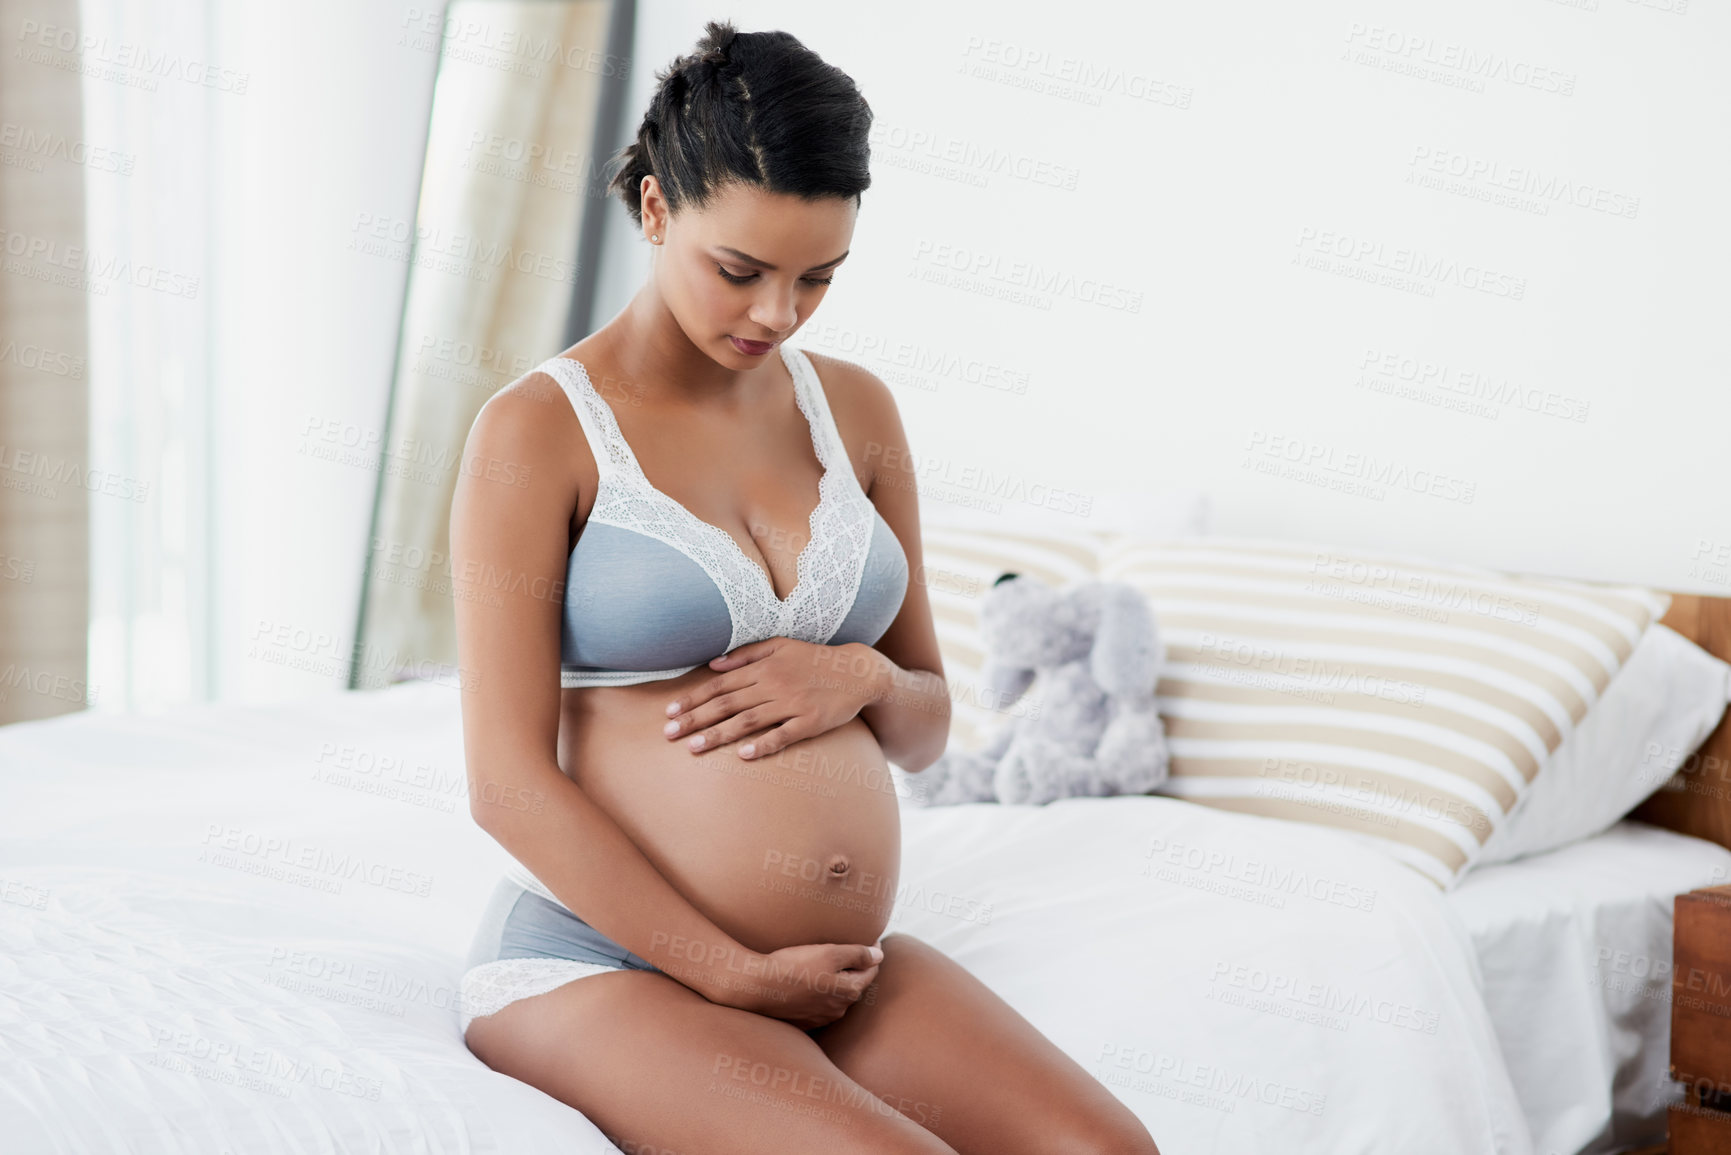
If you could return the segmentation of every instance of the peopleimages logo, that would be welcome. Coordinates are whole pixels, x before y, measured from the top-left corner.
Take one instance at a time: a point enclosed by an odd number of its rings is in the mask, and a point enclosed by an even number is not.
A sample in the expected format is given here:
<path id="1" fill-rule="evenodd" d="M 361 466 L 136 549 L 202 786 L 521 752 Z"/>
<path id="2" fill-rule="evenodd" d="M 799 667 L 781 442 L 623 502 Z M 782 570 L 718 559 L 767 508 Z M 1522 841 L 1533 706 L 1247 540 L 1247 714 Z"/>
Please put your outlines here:
<path id="1" fill-rule="evenodd" d="M 201 279 L 166 266 L 135 262 L 128 258 L 81 244 L 68 244 L 56 237 L 21 232 L 0 227 L 0 255 L 5 273 L 58 284 L 70 285 L 97 295 L 106 295 L 111 284 L 121 284 L 191 300 L 198 299 Z"/>
<path id="2" fill-rule="evenodd" d="M 1575 74 L 1540 66 L 1499 52 L 1482 50 L 1421 34 L 1412 34 L 1378 25 L 1352 22 L 1346 38 L 1349 45 L 1408 63 L 1419 63 L 1454 72 L 1476 81 L 1494 80 L 1564 96 L 1573 95 L 1576 81 Z"/>
<path id="3" fill-rule="evenodd" d="M 868 133 L 868 143 L 877 149 L 901 153 L 938 164 L 954 166 L 958 170 L 984 177 L 998 175 L 1073 192 L 1077 188 L 1079 169 L 1005 147 L 986 145 L 939 130 L 875 122 Z"/>
<path id="4" fill-rule="evenodd" d="M 340 851 L 291 837 L 275 836 L 220 823 L 207 823 L 201 860 L 225 867 L 237 866 L 241 859 L 250 859 L 264 867 L 275 868 L 275 872 L 300 871 L 303 875 L 293 881 L 323 883 L 320 888 L 339 893 L 344 880 L 424 897 L 430 894 L 434 880 L 429 875 L 346 851 Z M 251 873 L 273 873 L 268 868 Z"/>
<path id="5" fill-rule="evenodd" d="M 99 468 L 93 468 L 72 459 L 0 442 L 0 488 L 13 489 L 52 499 L 58 497 L 61 485 L 142 503 L 148 497 L 149 483 Z"/>
<path id="6" fill-rule="evenodd" d="M 1145 853 L 1145 858 L 1172 868 L 1215 875 L 1283 895 L 1298 895 L 1348 908 L 1369 911 L 1375 907 L 1377 892 L 1357 885 L 1313 874 L 1305 870 L 1242 857 L 1234 853 L 1155 837 Z"/>
<path id="7" fill-rule="evenodd" d="M 1246 448 L 1246 466 L 1258 463 L 1285 464 L 1298 469 L 1315 471 L 1322 476 L 1331 476 L 1366 486 L 1386 486 L 1471 505 L 1476 494 L 1476 483 L 1427 469 L 1413 469 L 1406 465 L 1358 451 L 1342 451 L 1331 445 L 1259 430 L 1251 430 Z"/>
<path id="8" fill-rule="evenodd" d="M 1296 264 L 1305 253 L 1337 259 L 1434 284 L 1447 284 L 1517 301 L 1524 299 L 1526 278 L 1448 257 L 1434 256 L 1416 248 L 1387 246 L 1380 240 L 1305 226 L 1295 242 L 1301 253 L 1293 259 Z"/>
<path id="9" fill-rule="evenodd" d="M 1586 422 L 1591 402 L 1550 390 L 1522 385 L 1505 377 L 1472 367 L 1369 347 L 1361 355 L 1359 383 L 1382 392 L 1396 385 L 1412 387 L 1416 392 L 1452 395 L 1467 404 L 1482 402 L 1492 416 L 1502 407 L 1578 422 Z"/>
<path id="10" fill-rule="evenodd" d="M 1098 106 L 1106 94 L 1114 95 L 1183 110 L 1191 106 L 1194 89 L 1148 74 L 1048 50 L 1044 42 L 1037 46 L 1027 46 L 1008 41 L 969 35 L 963 49 L 961 71 L 970 75 Z"/>
<path id="11" fill-rule="evenodd" d="M 1144 294 L 1093 278 L 1079 277 L 1069 271 L 1051 268 L 1023 260 L 1007 260 L 998 254 L 920 238 L 916 243 L 914 263 L 1030 292 L 1070 298 L 1079 302 L 1139 314 Z"/>
<path id="12" fill-rule="evenodd" d="M 30 18 L 20 21 L 13 57 L 52 67 L 75 67 L 89 76 L 125 83 L 149 91 L 156 91 L 162 80 L 173 80 L 245 96 L 251 75 L 247 73 L 191 58 L 176 50 L 123 40 L 73 25 L 44 24 Z M 54 60 L 51 52 L 74 55 L 74 63 Z"/>
<path id="13" fill-rule="evenodd" d="M 1545 205 L 1561 203 L 1611 216 L 1635 219 L 1641 199 L 1587 182 L 1577 181 L 1528 165 L 1510 165 L 1498 160 L 1421 144 L 1415 147 L 1409 162 L 1408 183 L 1428 176 L 1453 178 L 1462 182 L 1528 196 Z"/>

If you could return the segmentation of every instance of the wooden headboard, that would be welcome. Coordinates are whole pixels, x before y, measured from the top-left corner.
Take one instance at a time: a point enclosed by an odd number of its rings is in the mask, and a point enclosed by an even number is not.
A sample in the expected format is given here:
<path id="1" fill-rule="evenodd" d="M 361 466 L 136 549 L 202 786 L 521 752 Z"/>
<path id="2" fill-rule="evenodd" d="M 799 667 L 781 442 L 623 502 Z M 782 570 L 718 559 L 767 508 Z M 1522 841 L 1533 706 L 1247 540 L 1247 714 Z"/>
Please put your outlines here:
<path id="1" fill-rule="evenodd" d="M 1630 818 L 1703 838 L 1731 849 L 1731 709 L 1698 750 L 1684 761 L 1675 779 L 1630 814 Z M 1660 621 L 1720 659 L 1731 662 L 1731 598 L 1674 593 L 1671 607 Z"/>

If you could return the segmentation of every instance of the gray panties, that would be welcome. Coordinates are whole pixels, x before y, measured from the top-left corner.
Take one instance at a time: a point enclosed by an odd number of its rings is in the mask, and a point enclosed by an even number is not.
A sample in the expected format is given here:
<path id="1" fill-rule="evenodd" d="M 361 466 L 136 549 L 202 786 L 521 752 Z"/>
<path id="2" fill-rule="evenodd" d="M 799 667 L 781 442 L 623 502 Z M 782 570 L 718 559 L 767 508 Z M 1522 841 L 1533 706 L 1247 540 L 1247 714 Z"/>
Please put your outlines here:
<path id="1" fill-rule="evenodd" d="M 480 921 L 467 962 L 468 969 L 500 959 L 549 958 L 600 964 L 619 969 L 653 970 L 659 973 L 659 969 L 596 930 L 568 909 L 518 885 L 506 877 L 498 882 Z"/>
<path id="2" fill-rule="evenodd" d="M 605 936 L 564 907 L 530 891 L 510 879 L 501 878 L 485 908 L 473 940 L 461 984 L 461 1028 L 465 1033 L 474 1018 L 490 1015 L 514 1001 L 547 992 L 576 979 L 617 970 L 646 970 L 661 973 L 659 969 Z"/>

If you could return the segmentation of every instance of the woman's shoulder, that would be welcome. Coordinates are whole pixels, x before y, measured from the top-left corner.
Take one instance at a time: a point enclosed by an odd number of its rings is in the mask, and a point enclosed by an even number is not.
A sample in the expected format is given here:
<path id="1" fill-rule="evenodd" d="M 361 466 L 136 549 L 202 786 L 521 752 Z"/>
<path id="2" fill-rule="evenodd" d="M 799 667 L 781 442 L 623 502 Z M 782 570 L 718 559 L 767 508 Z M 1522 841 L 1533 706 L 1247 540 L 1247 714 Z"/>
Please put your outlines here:
<path id="1" fill-rule="evenodd" d="M 564 385 L 553 373 L 550 358 L 524 372 L 489 396 L 478 411 L 475 424 L 498 432 L 531 437 L 559 423 L 548 420 L 550 412 L 571 411 Z"/>
<path id="2" fill-rule="evenodd" d="M 827 401 L 840 423 L 844 411 L 855 418 L 855 425 L 863 423 L 869 428 L 878 428 L 882 422 L 897 418 L 897 409 L 893 392 L 875 373 L 856 363 L 824 353 L 802 349 L 820 381 Z"/>
<path id="3" fill-rule="evenodd" d="M 561 383 L 540 364 L 494 392 L 481 406 L 471 427 L 465 451 L 465 460 L 509 462 L 518 473 L 579 477 L 584 473 L 574 443 L 584 441 L 579 422 Z"/>

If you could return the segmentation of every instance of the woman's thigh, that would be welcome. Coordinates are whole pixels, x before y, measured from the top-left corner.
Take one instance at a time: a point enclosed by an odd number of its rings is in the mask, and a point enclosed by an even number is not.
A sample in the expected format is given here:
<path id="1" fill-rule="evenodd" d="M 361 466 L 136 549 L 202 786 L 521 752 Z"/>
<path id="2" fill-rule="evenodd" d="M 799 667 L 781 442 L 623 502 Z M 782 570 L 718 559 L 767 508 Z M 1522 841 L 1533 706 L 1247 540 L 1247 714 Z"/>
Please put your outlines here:
<path id="1" fill-rule="evenodd" d="M 679 1155 L 799 1155 L 956 1154 L 937 1136 L 889 1107 L 829 1061 L 810 1035 L 788 1022 L 713 1003 L 664 974 L 624 969 L 577 979 L 549 992 L 511 1003 L 493 1015 L 473 1020 L 465 1038 L 472 1052 L 491 1068 L 530 1084 L 579 1110 L 624 1151 Z"/>
<path id="2" fill-rule="evenodd" d="M 971 973 L 937 949 L 899 932 L 881 940 L 885 955 L 874 983 L 842 1018 L 815 1033 L 816 1043 L 841 1070 L 909 1117 L 920 1121 L 963 1155 L 1045 1153 L 1157 1155 L 1155 1144 L 1139 1120 L 1103 1085 Z"/>

